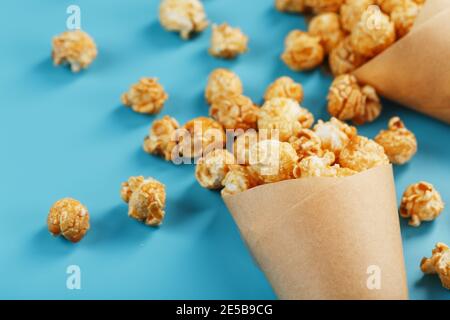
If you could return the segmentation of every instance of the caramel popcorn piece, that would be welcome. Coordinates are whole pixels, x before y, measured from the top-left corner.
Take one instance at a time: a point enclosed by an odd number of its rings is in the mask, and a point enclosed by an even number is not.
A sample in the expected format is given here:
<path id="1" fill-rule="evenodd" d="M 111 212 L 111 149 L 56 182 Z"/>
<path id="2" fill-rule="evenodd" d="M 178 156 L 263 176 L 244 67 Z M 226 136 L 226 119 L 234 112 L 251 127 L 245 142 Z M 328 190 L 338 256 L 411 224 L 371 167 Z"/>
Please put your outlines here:
<path id="1" fill-rule="evenodd" d="M 79 30 L 65 31 L 59 35 L 54 37 L 52 41 L 52 56 L 54 65 L 62 65 L 69 64 L 72 72 L 78 72 L 82 69 L 87 69 L 97 56 L 97 49 L 94 41 L 86 32 Z"/>
<path id="2" fill-rule="evenodd" d="M 47 219 L 48 229 L 51 234 L 55 236 L 61 235 L 68 240 L 74 243 L 79 242 L 85 235 L 90 228 L 89 219 L 89 214 L 87 208 L 78 201 L 70 198 L 63 198 L 52 205 Z"/>
<path id="3" fill-rule="evenodd" d="M 378 5 L 381 9 L 382 11 L 388 14 L 389 14 L 393 11 L 395 7 L 403 4 L 407 1 L 410 1 L 408 0 L 375 0 L 377 6 Z"/>
<path id="4" fill-rule="evenodd" d="M 347 124 L 333 117 L 329 121 L 325 122 L 321 120 L 314 126 L 314 130 L 315 134 L 319 137 L 321 141 L 321 145 L 323 150 L 328 150 L 334 153 L 338 158 L 341 151 L 348 143 L 352 138 L 356 137 L 357 133 L 357 129 L 355 127 L 347 125 Z"/>
<path id="5" fill-rule="evenodd" d="M 210 108 L 210 116 L 222 124 L 225 129 L 242 129 L 244 130 L 257 128 L 257 123 L 259 108 L 254 105 L 252 101 L 248 97 L 241 95 L 235 95 L 231 96 L 227 96 L 220 99 L 216 99 L 212 104 Z"/>
<path id="6" fill-rule="evenodd" d="M 324 58 L 325 51 L 320 42 L 321 38 L 312 36 L 305 32 L 298 30 L 294 30 L 289 33 L 285 41 L 285 50 L 281 57 L 282 59 L 288 67 L 295 71 L 299 71 L 312 69 L 321 64 Z"/>
<path id="7" fill-rule="evenodd" d="M 211 44 L 209 52 L 212 56 L 218 57 L 226 59 L 230 59 L 234 58 L 239 55 L 245 53 L 248 49 L 248 37 L 238 28 L 234 28 L 225 23 L 220 25 L 213 25 L 212 32 L 211 40 Z"/>
<path id="8" fill-rule="evenodd" d="M 229 167 L 234 164 L 234 156 L 229 152 L 225 149 L 218 149 L 208 153 L 206 156 L 200 159 L 197 164 L 195 174 L 197 180 L 202 187 L 209 189 L 220 189 L 222 186 L 222 182 L 229 170 Z"/>
<path id="9" fill-rule="evenodd" d="M 304 93 L 302 85 L 300 83 L 296 83 L 291 77 L 284 76 L 277 79 L 267 88 L 264 97 L 265 102 L 274 98 L 289 98 L 294 100 L 300 103 L 303 101 Z"/>
<path id="10" fill-rule="evenodd" d="M 429 258 L 424 257 L 421 262 L 420 265 L 421 270 L 426 274 L 438 274 L 439 277 L 444 288 L 449 289 L 450 291 L 450 248 L 446 244 L 442 243 L 437 243 L 435 247 L 432 251 L 432 256 Z"/>
<path id="11" fill-rule="evenodd" d="M 294 168 L 293 173 L 295 178 L 320 177 L 343 177 L 350 176 L 357 173 L 357 172 L 347 168 L 341 168 L 338 164 L 334 164 L 335 158 L 334 153 L 327 151 L 321 156 L 314 155 L 303 158 Z"/>
<path id="12" fill-rule="evenodd" d="M 354 50 L 351 44 L 351 40 L 350 36 L 346 36 L 330 53 L 329 58 L 329 62 L 330 68 L 334 76 L 338 76 L 344 74 L 351 73 L 366 62 L 368 59 L 361 55 Z"/>
<path id="13" fill-rule="evenodd" d="M 305 4 L 310 8 L 316 13 L 331 12 L 339 12 L 339 10 L 341 6 L 345 0 L 305 0 Z"/>
<path id="14" fill-rule="evenodd" d="M 171 117 L 166 115 L 161 119 L 154 121 L 150 129 L 149 134 L 144 140 L 143 148 L 145 152 L 151 154 L 160 155 L 164 157 L 167 161 L 171 160 L 172 156 L 172 151 L 176 144 L 175 139 L 175 135 L 176 131 L 179 127 L 178 123 L 175 119 Z"/>
<path id="15" fill-rule="evenodd" d="M 351 169 L 355 171 L 360 172 L 376 167 L 389 164 L 388 158 L 384 152 L 384 149 L 374 141 L 362 136 L 356 136 L 343 148 L 339 155 L 339 164 L 343 167 Z"/>
<path id="16" fill-rule="evenodd" d="M 222 182 L 223 188 L 221 192 L 221 196 L 229 196 L 237 194 L 245 191 L 255 187 L 261 184 L 261 182 L 255 174 L 248 166 L 236 165 L 231 165 L 229 170 Z"/>
<path id="17" fill-rule="evenodd" d="M 375 137 L 375 141 L 383 147 L 387 156 L 388 156 L 391 163 L 398 164 L 403 164 L 409 161 L 414 156 L 417 151 L 417 141 L 415 135 L 405 127 L 399 117 L 394 117 L 389 120 L 388 130 L 381 130 L 379 134 Z"/>
<path id="18" fill-rule="evenodd" d="M 133 111 L 140 113 L 147 114 L 155 114 L 160 112 L 168 98 L 168 95 L 165 91 L 162 85 L 159 84 L 156 78 L 141 78 L 139 82 L 134 84 L 130 87 L 129 91 L 123 94 L 121 98 L 123 104 L 128 107 L 131 107 Z"/>
<path id="19" fill-rule="evenodd" d="M 431 221 L 437 218 L 444 209 L 444 204 L 439 193 L 432 184 L 422 181 L 408 186 L 402 197 L 399 213 L 404 218 L 410 218 L 409 225 L 416 227 L 420 226 L 422 221 Z"/>
<path id="20" fill-rule="evenodd" d="M 304 5 L 305 0 L 275 0 L 275 5 L 277 10 L 282 12 L 299 13 L 304 12 L 305 8 L 305 3 Z"/>
<path id="21" fill-rule="evenodd" d="M 298 160 L 298 157 L 293 147 L 289 143 L 276 140 L 263 140 L 252 146 L 249 151 L 250 168 L 263 183 L 271 183 L 294 178 L 293 177 L 293 170 Z"/>
<path id="22" fill-rule="evenodd" d="M 248 130 L 241 134 L 242 135 L 237 136 L 233 144 L 233 153 L 235 157 L 237 164 L 244 165 L 249 165 L 249 151 L 250 147 L 257 143 L 259 138 L 257 130 Z"/>
<path id="23" fill-rule="evenodd" d="M 377 119 L 380 115 L 382 110 L 382 105 L 379 97 L 375 90 L 372 86 L 368 85 L 364 85 L 361 89 L 362 94 L 363 98 L 363 107 L 360 111 L 360 113 L 355 114 L 355 116 L 352 120 L 355 124 L 360 125 L 372 122 Z"/>
<path id="24" fill-rule="evenodd" d="M 310 128 L 314 121 L 313 115 L 306 109 L 301 107 L 296 101 L 286 98 L 274 98 L 264 103 L 259 112 L 258 125 L 259 130 L 265 130 L 268 132 L 273 132 L 278 134 L 278 138 L 282 141 L 287 141 L 290 137 L 295 135 L 303 128 Z"/>
<path id="25" fill-rule="evenodd" d="M 128 215 L 132 218 L 141 221 L 150 226 L 159 226 L 164 218 L 165 214 L 164 208 L 165 208 L 166 197 L 165 186 L 158 181 L 152 178 L 145 178 L 141 176 L 136 177 L 130 177 L 128 181 L 122 184 L 121 193 L 122 198 L 129 206 Z"/>
<path id="26" fill-rule="evenodd" d="M 226 69 L 220 68 L 213 71 L 209 76 L 208 81 L 205 92 L 205 97 L 207 101 L 210 105 L 218 98 L 224 96 L 228 96 L 239 95 L 243 94 L 243 86 L 241 81 L 239 77 L 234 73 Z"/>
<path id="27" fill-rule="evenodd" d="M 344 4 L 340 7 L 340 16 L 342 28 L 348 32 L 351 32 L 355 26 L 359 21 L 363 13 L 369 6 L 374 4 L 374 0 L 346 0 Z"/>
<path id="28" fill-rule="evenodd" d="M 311 20 L 308 27 L 308 31 L 310 35 L 315 36 L 320 38 L 320 42 L 324 49 L 327 54 L 331 52 L 340 42 L 344 37 L 344 32 L 342 31 L 338 14 L 331 12 L 323 13 L 316 16 Z"/>
<path id="29" fill-rule="evenodd" d="M 383 51 L 396 41 L 396 36 L 393 22 L 391 22 L 389 16 L 383 13 L 377 6 L 373 5 L 368 7 L 363 13 L 360 20 L 353 29 L 351 35 L 351 43 L 354 50 L 362 55 L 370 58 L 375 56 Z"/>
<path id="30" fill-rule="evenodd" d="M 420 11 L 420 6 L 415 3 L 411 1 L 404 1 L 401 5 L 397 5 L 391 12 L 390 16 L 393 23 L 395 27 L 397 38 L 400 38 L 407 34 L 412 28 L 417 17 Z"/>
<path id="31" fill-rule="evenodd" d="M 289 142 L 292 146 L 296 152 L 300 160 L 301 159 L 310 156 L 314 155 L 321 156 L 323 155 L 322 145 L 320 137 L 313 131 L 309 129 L 301 129 L 296 135 L 289 138 Z"/>
<path id="32" fill-rule="evenodd" d="M 207 28 L 208 23 L 202 2 L 198 0 L 162 0 L 159 9 L 159 19 L 161 24 L 166 30 L 171 31 L 179 32 L 183 39 L 188 39 L 194 33 L 200 32 Z"/>

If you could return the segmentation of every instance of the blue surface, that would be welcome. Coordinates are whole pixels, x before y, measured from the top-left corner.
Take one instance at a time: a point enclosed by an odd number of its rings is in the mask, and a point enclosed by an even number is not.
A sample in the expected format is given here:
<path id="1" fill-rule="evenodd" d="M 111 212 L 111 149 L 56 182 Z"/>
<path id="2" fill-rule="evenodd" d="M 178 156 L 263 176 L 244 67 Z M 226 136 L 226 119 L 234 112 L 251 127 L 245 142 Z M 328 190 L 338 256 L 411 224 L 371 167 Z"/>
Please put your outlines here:
<path id="1" fill-rule="evenodd" d="M 246 94 L 259 103 L 266 86 L 278 76 L 289 75 L 302 83 L 306 93 L 305 105 L 318 117 L 327 118 L 325 97 L 331 78 L 324 70 L 302 73 L 292 73 L 279 59 L 285 35 L 293 28 L 306 28 L 303 18 L 276 12 L 271 0 L 209 0 L 204 2 L 210 20 L 240 26 L 251 38 L 249 53 L 234 61 L 217 60 L 207 54 L 210 29 L 187 43 L 160 28 L 157 18 L 158 0 L 122 1 L 16 1 L 3 2 L 0 12 L 2 46 L 0 64 L 0 144 L 1 148 L 0 169 L 0 298 L 59 298 L 63 299 L 94 298 L 134 298 L 271 299 L 275 296 L 261 272 L 257 269 L 219 195 L 201 188 L 195 181 L 193 166 L 177 166 L 146 154 L 141 150 L 141 144 L 154 117 L 139 115 L 120 105 L 120 95 L 141 76 L 157 76 L 171 96 L 161 115 L 170 114 L 182 122 L 209 112 L 202 95 L 207 76 L 216 67 L 230 67 L 242 77 Z M 387 102 L 382 117 L 374 123 L 360 128 L 360 132 L 371 137 L 385 126 L 389 117 L 399 115 L 416 134 L 419 142 L 419 152 L 409 165 L 395 168 L 398 198 L 408 184 L 421 180 L 432 181 L 450 206 L 449 158 L 449 126 Z M 442 289 L 437 276 L 423 277 L 418 267 L 422 256 L 429 255 L 437 240 L 450 244 L 450 214 L 448 208 L 436 221 L 414 229 L 402 221 L 402 231 L 411 299 L 450 299 L 450 292 Z M 99 48 L 99 56 L 88 71 L 73 75 L 67 68 L 53 68 L 50 58 L 50 38 L 65 29 L 66 9 L 70 3 L 81 6 L 82 27 L 93 36 Z M 132 175 L 153 176 L 167 184 L 168 199 L 166 220 L 160 229 L 152 229 L 130 219 L 119 195 L 120 184 Z M 76 245 L 49 236 L 45 223 L 48 210 L 55 201 L 66 196 L 77 198 L 87 206 L 91 214 L 91 230 L 83 241 Z M 72 264 L 80 265 L 82 274 L 82 290 L 66 290 L 66 267 Z"/>

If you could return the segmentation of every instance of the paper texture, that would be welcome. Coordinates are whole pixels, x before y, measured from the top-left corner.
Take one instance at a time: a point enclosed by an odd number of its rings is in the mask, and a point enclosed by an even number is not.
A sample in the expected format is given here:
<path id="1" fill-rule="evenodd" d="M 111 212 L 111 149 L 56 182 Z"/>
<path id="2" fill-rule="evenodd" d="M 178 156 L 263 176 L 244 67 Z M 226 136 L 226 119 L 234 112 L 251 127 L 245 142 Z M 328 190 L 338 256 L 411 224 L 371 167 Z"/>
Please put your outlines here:
<path id="1" fill-rule="evenodd" d="M 382 53 L 359 68 L 353 73 L 362 82 L 372 85 L 383 96 L 450 124 L 450 7 L 450 0 L 428 0 L 424 6 L 418 18 L 412 31 Z"/>
<path id="2" fill-rule="evenodd" d="M 266 275 L 280 299 L 407 299 L 408 295 L 394 184 L 393 180 L 392 165 L 375 168 L 347 178 L 309 178 L 283 181 L 279 183 L 264 185 L 233 196 L 225 196 L 224 200 L 257 262 Z M 381 289 L 374 289 L 370 281 L 368 288 L 367 283 L 373 269 L 380 271 Z"/>

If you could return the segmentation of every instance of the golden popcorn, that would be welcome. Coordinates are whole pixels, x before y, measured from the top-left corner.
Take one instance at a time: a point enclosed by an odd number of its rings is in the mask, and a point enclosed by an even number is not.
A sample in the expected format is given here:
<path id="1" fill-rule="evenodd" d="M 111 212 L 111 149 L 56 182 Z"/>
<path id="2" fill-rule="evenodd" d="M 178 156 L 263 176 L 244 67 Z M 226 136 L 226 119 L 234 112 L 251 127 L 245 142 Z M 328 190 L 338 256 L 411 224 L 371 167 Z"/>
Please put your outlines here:
<path id="1" fill-rule="evenodd" d="M 252 146 L 249 151 L 250 169 L 256 174 L 259 179 L 265 183 L 271 183 L 294 178 L 293 177 L 293 170 L 298 160 L 298 157 L 293 147 L 289 143 L 276 140 L 263 140 Z"/>
<path id="2" fill-rule="evenodd" d="M 262 183 L 252 170 L 248 166 L 236 165 L 231 165 L 229 170 L 222 182 L 223 188 L 221 192 L 221 196 L 229 196 L 237 194 L 245 191 L 255 187 Z"/>
<path id="3" fill-rule="evenodd" d="M 415 3 L 411 1 L 405 1 L 400 5 L 396 6 L 391 12 L 390 16 L 393 23 L 395 27 L 397 37 L 400 38 L 407 34 L 411 30 L 418 15 L 420 11 L 420 6 Z"/>
<path id="4" fill-rule="evenodd" d="M 357 136 L 357 130 L 355 127 L 347 125 L 346 123 L 342 122 L 336 118 L 332 117 L 329 121 L 325 122 L 321 120 L 314 126 L 314 130 L 315 134 L 319 137 L 321 141 L 321 145 L 323 150 L 328 150 L 334 153 L 338 158 L 341 151 L 348 143 L 352 139 Z"/>
<path id="5" fill-rule="evenodd" d="M 133 111 L 140 113 L 149 114 L 155 114 L 160 112 L 168 98 L 168 95 L 161 84 L 159 84 L 156 78 L 141 78 L 139 82 L 134 84 L 130 87 L 129 91 L 123 94 L 121 98 L 122 102 L 125 106 L 131 107 Z"/>
<path id="6" fill-rule="evenodd" d="M 274 132 L 278 133 L 278 138 L 282 141 L 287 141 L 290 137 L 295 135 L 303 128 L 310 128 L 314 121 L 313 115 L 306 109 L 301 107 L 296 101 L 286 98 L 275 98 L 265 102 L 263 106 L 260 109 L 258 121 L 258 126 L 259 130 L 265 130 L 268 132 Z"/>
<path id="7" fill-rule="evenodd" d="M 143 222 L 147 225 L 152 226 L 159 226 L 164 218 L 165 214 L 164 208 L 165 208 L 166 197 L 165 186 L 158 181 L 152 178 L 144 178 L 142 175 L 137 177 L 130 177 L 128 181 L 122 184 L 121 193 L 122 198 L 129 206 L 128 214 L 130 217 Z"/>
<path id="8" fill-rule="evenodd" d="M 304 93 L 302 85 L 300 83 L 296 83 L 291 77 L 284 76 L 277 79 L 267 88 L 264 97 L 265 102 L 274 98 L 289 98 L 294 100 L 300 103 L 303 101 Z"/>
<path id="9" fill-rule="evenodd" d="M 444 288 L 449 289 L 450 291 L 450 248 L 446 244 L 442 243 L 437 243 L 435 247 L 432 251 L 432 256 L 429 258 L 424 257 L 420 264 L 421 271 L 427 274 L 438 274 L 439 277 Z"/>
<path id="10" fill-rule="evenodd" d="M 375 0 L 346 0 L 344 4 L 340 7 L 340 16 L 342 28 L 347 32 L 351 32 L 355 26 L 359 21 L 364 11 L 371 5 L 373 5 Z"/>
<path id="11" fill-rule="evenodd" d="M 162 0 L 159 9 L 159 19 L 161 24 L 166 30 L 171 31 L 179 32 L 183 39 L 187 39 L 194 33 L 200 32 L 207 28 L 208 23 L 202 2 L 198 0 Z"/>
<path id="12" fill-rule="evenodd" d="M 322 156 L 323 152 L 320 137 L 313 131 L 309 129 L 302 129 L 294 136 L 290 136 L 289 142 L 292 146 L 296 152 L 300 159 L 313 155 Z"/>
<path id="13" fill-rule="evenodd" d="M 224 96 L 241 95 L 243 92 L 243 86 L 241 81 L 239 77 L 234 73 L 226 69 L 220 68 L 214 70 L 209 76 L 207 85 L 205 91 L 205 97 L 208 103 L 208 104 L 212 104 L 217 98 Z"/>
<path id="14" fill-rule="evenodd" d="M 218 149 L 208 153 L 206 156 L 200 159 L 197 164 L 195 174 L 197 180 L 202 187 L 209 189 L 220 189 L 222 186 L 222 182 L 229 170 L 229 167 L 234 164 L 234 156 L 229 152 L 225 149 Z"/>
<path id="15" fill-rule="evenodd" d="M 301 160 L 294 168 L 293 173 L 295 178 L 320 177 L 343 177 L 350 176 L 357 173 L 357 172 L 347 168 L 342 168 L 337 164 L 333 164 L 335 160 L 335 156 L 334 153 L 327 151 L 322 157 L 315 155 L 309 156 Z"/>
<path id="16" fill-rule="evenodd" d="M 210 116 L 222 124 L 225 129 L 242 129 L 244 130 L 257 128 L 257 123 L 259 108 L 254 105 L 252 101 L 248 97 L 241 95 L 235 95 L 231 96 L 227 96 L 220 99 L 216 99 L 212 104 L 209 110 Z"/>
<path id="17" fill-rule="evenodd" d="M 376 4 L 380 7 L 382 11 L 388 14 L 390 14 L 394 9 L 396 7 L 403 4 L 407 1 L 411 1 L 409 0 L 375 0 Z"/>
<path id="18" fill-rule="evenodd" d="M 330 53 L 329 58 L 329 62 L 330 68 L 334 76 L 338 76 L 344 74 L 351 73 L 366 62 L 367 58 L 354 51 L 354 50 L 351 44 L 351 40 L 350 36 L 346 36 Z"/>
<path id="19" fill-rule="evenodd" d="M 384 148 L 386 154 L 389 158 L 390 162 L 396 164 L 403 164 L 409 161 L 414 156 L 417 151 L 417 141 L 415 135 L 405 127 L 399 117 L 394 117 L 389 120 L 388 126 L 388 130 L 383 130 L 373 139 Z"/>
<path id="20" fill-rule="evenodd" d="M 374 141 L 362 136 L 356 136 L 342 149 L 339 155 L 339 164 L 343 167 L 351 169 L 355 171 L 360 172 L 382 165 L 389 164 L 388 158 L 384 152 L 384 149 Z"/>
<path id="21" fill-rule="evenodd" d="M 346 0 L 305 0 L 305 4 L 310 8 L 316 13 L 329 12 L 339 12 L 339 10 L 341 6 L 344 2 Z"/>
<path id="22" fill-rule="evenodd" d="M 444 209 L 444 204 L 439 193 L 432 184 L 422 181 L 408 186 L 402 197 L 399 213 L 404 218 L 410 218 L 409 225 L 416 227 L 420 226 L 422 221 L 431 221 L 437 218 Z"/>
<path id="23" fill-rule="evenodd" d="M 55 236 L 61 235 L 68 240 L 74 243 L 79 242 L 85 235 L 90 228 L 89 219 L 89 214 L 87 208 L 78 201 L 70 198 L 63 198 L 52 205 L 47 219 L 48 229 L 51 234 Z"/>
<path id="24" fill-rule="evenodd" d="M 97 56 L 97 49 L 94 41 L 86 32 L 79 30 L 65 31 L 59 35 L 54 37 L 52 41 L 52 56 L 54 65 L 61 65 L 69 64 L 72 72 L 78 72 L 82 69 L 87 69 Z"/>
<path id="25" fill-rule="evenodd" d="M 361 125 L 367 122 L 372 122 L 380 116 L 382 109 L 381 101 L 378 95 L 373 87 L 369 85 L 364 85 L 361 90 L 363 97 L 363 108 L 359 111 L 361 112 L 356 114 L 352 120 L 356 125 Z"/>
<path id="26" fill-rule="evenodd" d="M 173 118 L 166 115 L 161 119 L 154 121 L 150 129 L 149 134 L 144 140 L 143 148 L 145 152 L 151 154 L 160 155 L 164 157 L 167 161 L 171 160 L 172 151 L 176 144 L 175 139 L 175 133 L 179 126 L 178 122 Z"/>
<path id="27" fill-rule="evenodd" d="M 289 33 L 285 41 L 285 50 L 281 57 L 282 59 L 288 67 L 295 71 L 309 70 L 315 68 L 323 62 L 325 51 L 320 42 L 320 38 L 318 37 L 312 36 L 305 32 L 298 30 L 294 30 Z"/>
<path id="28" fill-rule="evenodd" d="M 259 138 L 257 130 L 247 130 L 238 136 L 237 136 L 233 144 L 233 153 L 235 157 L 237 164 L 244 165 L 249 165 L 249 151 L 250 147 L 257 143 Z"/>
<path id="29" fill-rule="evenodd" d="M 321 44 L 325 50 L 326 53 L 330 53 L 340 42 L 344 37 L 344 32 L 342 31 L 338 14 L 331 12 L 323 13 L 313 17 L 309 24 L 308 29 L 309 34 L 320 38 Z"/>
<path id="30" fill-rule="evenodd" d="M 277 10 L 282 12 L 299 13 L 303 12 L 305 9 L 305 3 L 304 5 L 305 0 L 275 0 L 275 5 Z"/>
<path id="31" fill-rule="evenodd" d="M 362 15 L 360 20 L 353 29 L 351 35 L 351 43 L 353 48 L 357 53 L 370 58 L 375 56 L 383 51 L 396 41 L 396 37 L 394 25 L 390 20 L 389 16 L 385 14 L 376 6 L 369 6 Z"/>
<path id="32" fill-rule="evenodd" d="M 209 49 L 209 53 L 213 56 L 227 59 L 231 59 L 241 54 L 245 53 L 248 49 L 248 37 L 238 28 L 234 28 L 225 23 L 220 25 L 213 25 L 212 32 L 211 41 L 211 45 Z"/>

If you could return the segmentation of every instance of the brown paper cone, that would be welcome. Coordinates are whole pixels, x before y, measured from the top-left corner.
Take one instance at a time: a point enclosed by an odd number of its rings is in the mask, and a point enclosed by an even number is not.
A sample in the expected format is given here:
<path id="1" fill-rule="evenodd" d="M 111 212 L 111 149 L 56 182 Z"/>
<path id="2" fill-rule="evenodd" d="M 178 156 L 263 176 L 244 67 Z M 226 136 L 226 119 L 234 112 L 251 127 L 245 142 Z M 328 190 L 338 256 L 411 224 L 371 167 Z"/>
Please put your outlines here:
<path id="1" fill-rule="evenodd" d="M 383 96 L 450 124 L 450 0 L 427 1 L 412 31 L 385 51 L 356 70 L 354 74 L 362 82 L 372 85 Z"/>
<path id="2" fill-rule="evenodd" d="M 261 186 L 233 196 L 225 196 L 224 200 L 257 262 L 264 272 L 280 299 L 407 299 L 408 296 L 392 169 L 391 165 L 376 168 L 347 178 L 313 178 L 290 180 Z M 371 266 L 380 269 L 380 289 L 367 286 Z"/>

